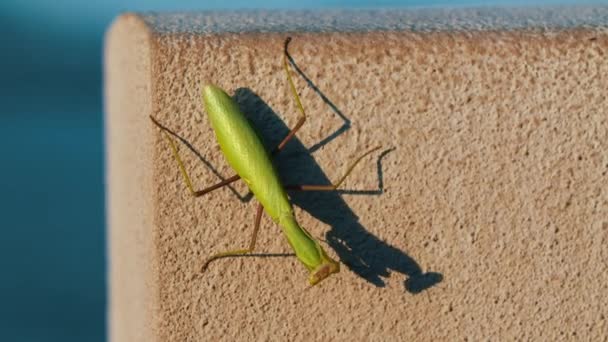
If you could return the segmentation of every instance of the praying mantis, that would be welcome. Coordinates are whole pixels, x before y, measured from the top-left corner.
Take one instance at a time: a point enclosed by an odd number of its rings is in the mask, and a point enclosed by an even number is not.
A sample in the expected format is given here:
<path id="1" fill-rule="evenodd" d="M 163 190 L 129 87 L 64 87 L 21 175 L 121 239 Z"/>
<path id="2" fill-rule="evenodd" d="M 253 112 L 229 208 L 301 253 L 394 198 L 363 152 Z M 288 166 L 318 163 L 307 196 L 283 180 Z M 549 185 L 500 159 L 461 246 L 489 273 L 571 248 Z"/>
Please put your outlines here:
<path id="1" fill-rule="evenodd" d="M 280 226 L 296 256 L 309 272 L 308 282 L 312 287 L 332 274 L 340 271 L 340 264 L 329 256 L 315 238 L 306 230 L 299 225 L 295 217 L 293 208 L 287 196 L 287 190 L 302 191 L 335 191 L 363 158 L 381 148 L 378 146 L 369 150 L 357 158 L 347 169 L 344 175 L 335 183 L 324 185 L 283 185 L 272 162 L 271 157 L 280 152 L 304 124 L 307 117 L 291 76 L 289 61 L 288 46 L 291 38 L 287 37 L 284 43 L 283 54 L 283 65 L 291 91 L 295 99 L 300 118 L 284 139 L 269 153 L 265 148 L 256 131 L 241 111 L 236 103 L 227 93 L 217 86 L 209 84 L 203 87 L 202 96 L 204 105 L 221 150 L 230 166 L 235 170 L 237 174 L 202 190 L 194 190 L 191 179 L 179 154 L 176 143 L 167 130 L 154 117 L 150 116 L 153 123 L 160 128 L 170 147 L 189 192 L 195 197 L 199 197 L 241 179 L 245 182 L 259 203 L 256 210 L 253 233 L 248 248 L 228 251 L 212 255 L 204 262 L 201 272 L 205 271 L 211 262 L 219 258 L 243 255 L 254 251 L 263 210 Z"/>

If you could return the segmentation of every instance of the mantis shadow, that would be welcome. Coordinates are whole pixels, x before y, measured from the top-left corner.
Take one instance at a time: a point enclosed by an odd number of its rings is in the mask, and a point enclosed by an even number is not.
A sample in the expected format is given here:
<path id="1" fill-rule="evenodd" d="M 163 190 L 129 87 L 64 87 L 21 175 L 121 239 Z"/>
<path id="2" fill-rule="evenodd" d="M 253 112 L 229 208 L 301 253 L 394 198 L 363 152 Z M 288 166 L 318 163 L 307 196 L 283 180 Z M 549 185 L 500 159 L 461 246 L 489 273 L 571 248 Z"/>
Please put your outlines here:
<path id="1" fill-rule="evenodd" d="M 326 235 L 326 241 L 337 253 L 341 262 L 355 273 L 375 286 L 385 287 L 385 279 L 393 270 L 408 276 L 404 283 L 405 290 L 411 293 L 419 293 L 441 282 L 444 277 L 439 273 L 431 272 L 425 273 L 414 259 L 402 251 L 377 238 L 363 227 L 355 214 L 341 197 L 341 194 L 379 196 L 384 192 L 381 160 L 395 149 L 384 150 L 377 159 L 378 190 L 347 190 L 324 192 L 290 192 L 292 203 L 306 211 L 318 220 L 330 226 L 330 230 Z M 295 136 L 275 158 L 275 165 L 285 184 L 331 184 L 330 180 L 310 154 L 311 153 Z M 276 113 L 256 94 L 249 89 L 241 88 L 235 92 L 234 98 L 260 135 L 269 151 L 288 134 L 289 129 Z M 330 137 L 323 140 L 323 145 L 334 139 L 340 134 L 339 130 Z M 317 149 L 322 145 L 316 144 L 313 148 Z"/>

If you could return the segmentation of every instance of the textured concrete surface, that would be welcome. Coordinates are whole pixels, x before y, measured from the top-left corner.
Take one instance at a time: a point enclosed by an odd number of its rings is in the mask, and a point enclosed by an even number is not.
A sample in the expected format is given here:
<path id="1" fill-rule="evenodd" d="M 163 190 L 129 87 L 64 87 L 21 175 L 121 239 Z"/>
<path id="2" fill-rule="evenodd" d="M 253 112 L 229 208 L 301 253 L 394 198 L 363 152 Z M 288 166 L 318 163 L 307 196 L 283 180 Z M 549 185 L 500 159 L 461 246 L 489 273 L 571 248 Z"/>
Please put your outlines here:
<path id="1" fill-rule="evenodd" d="M 604 27 L 607 8 L 560 9 L 552 10 L 493 12 L 474 11 L 420 12 L 420 22 L 412 12 L 369 12 L 317 14 L 252 12 L 124 15 L 109 30 L 106 51 L 106 104 L 110 285 L 109 328 L 112 341 L 293 340 L 566 340 L 605 340 L 607 331 L 605 298 L 608 294 L 608 98 L 608 34 Z M 183 139 L 178 146 L 198 189 L 232 175 L 218 148 L 200 102 L 200 86 L 211 81 L 233 94 L 270 147 L 279 142 L 298 116 L 281 66 L 283 31 L 294 31 L 290 52 L 299 71 L 293 75 L 310 119 L 277 160 L 277 167 L 287 183 L 324 183 L 339 176 L 352 158 L 365 149 L 381 143 L 383 150 L 365 159 L 338 193 L 298 193 L 292 195 L 299 221 L 343 264 L 342 271 L 310 289 L 306 271 L 293 256 L 278 227 L 264 217 L 255 256 L 217 260 L 205 274 L 198 273 L 204 259 L 212 253 L 246 246 L 253 224 L 255 203 L 241 182 L 196 199 L 189 195 L 165 139 L 147 118 L 151 114 Z M 229 21 L 250 23 L 231 32 Z M 304 21 L 291 29 L 291 17 Z"/>

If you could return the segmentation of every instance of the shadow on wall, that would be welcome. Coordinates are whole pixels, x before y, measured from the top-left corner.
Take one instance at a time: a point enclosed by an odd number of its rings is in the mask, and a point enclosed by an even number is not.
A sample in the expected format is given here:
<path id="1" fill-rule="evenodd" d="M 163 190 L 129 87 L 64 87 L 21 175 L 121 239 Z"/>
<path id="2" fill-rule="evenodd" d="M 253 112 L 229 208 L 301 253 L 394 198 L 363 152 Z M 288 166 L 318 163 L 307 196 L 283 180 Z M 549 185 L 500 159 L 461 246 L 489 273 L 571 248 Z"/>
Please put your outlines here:
<path id="1" fill-rule="evenodd" d="M 440 282 L 443 278 L 441 274 L 432 272 L 424 273 L 416 261 L 404 252 L 380 240 L 365 229 L 359 222 L 357 217 L 340 196 L 342 193 L 358 195 L 377 196 L 383 194 L 382 158 L 395 149 L 390 148 L 383 151 L 377 159 L 378 190 L 342 190 L 327 192 L 291 192 L 290 197 L 293 204 L 303 209 L 317 219 L 329 225 L 331 229 L 326 236 L 326 241 L 337 253 L 341 262 L 367 281 L 379 287 L 383 287 L 385 283 L 382 277 L 388 277 L 392 270 L 409 276 L 405 283 L 405 289 L 411 293 L 418 293 Z M 297 184 L 331 184 L 331 181 L 312 157 L 309 151 L 295 136 L 276 158 L 276 165 L 280 175 L 289 175 L 282 179 L 284 183 Z M 288 133 L 289 129 L 274 111 L 260 98 L 250 90 L 242 88 L 236 91 L 234 98 L 253 124 L 258 130 L 269 150 L 279 143 Z M 320 96 L 345 120 L 345 124 L 323 141 L 312 147 L 318 149 L 337 137 L 349 127 L 350 123 L 346 118 L 324 95 Z M 289 164 L 289 171 L 285 168 Z"/>
<path id="2" fill-rule="evenodd" d="M 378 190 L 346 190 L 311 192 L 291 192 L 290 197 L 293 204 L 301 208 L 317 219 L 329 225 L 331 229 L 326 235 L 326 242 L 335 250 L 343 264 L 364 279 L 378 287 L 385 287 L 385 281 L 381 278 L 389 276 L 392 270 L 408 276 L 404 284 L 406 291 L 417 294 L 444 280 L 442 274 L 433 272 L 424 273 L 417 262 L 404 252 L 382 241 L 369 232 L 360 224 L 356 215 L 341 198 L 340 194 L 379 196 L 383 194 L 384 190 L 382 167 L 382 159 L 396 148 L 388 148 L 379 155 L 376 163 L 378 180 Z M 331 181 L 312 157 L 311 153 L 329 143 L 350 128 L 350 121 L 310 80 L 297 66 L 289 55 L 289 61 L 296 71 L 323 100 L 344 122 L 342 126 L 308 150 L 295 136 L 277 156 L 275 163 L 280 175 L 288 175 L 281 180 L 286 184 L 302 184 L 329 185 Z M 291 131 L 280 118 L 259 96 L 249 89 L 241 88 L 235 92 L 234 99 L 259 133 L 266 145 L 267 150 L 271 150 Z M 168 128 L 163 126 L 171 134 L 177 138 L 196 154 L 201 161 L 221 180 L 225 180 L 213 166 L 187 141 Z M 250 192 L 242 196 L 230 186 L 231 191 L 243 202 L 249 202 L 253 196 Z M 293 256 L 293 254 L 251 254 L 238 257 L 250 257 Z M 288 171 L 284 169 L 286 165 L 290 166 Z"/>

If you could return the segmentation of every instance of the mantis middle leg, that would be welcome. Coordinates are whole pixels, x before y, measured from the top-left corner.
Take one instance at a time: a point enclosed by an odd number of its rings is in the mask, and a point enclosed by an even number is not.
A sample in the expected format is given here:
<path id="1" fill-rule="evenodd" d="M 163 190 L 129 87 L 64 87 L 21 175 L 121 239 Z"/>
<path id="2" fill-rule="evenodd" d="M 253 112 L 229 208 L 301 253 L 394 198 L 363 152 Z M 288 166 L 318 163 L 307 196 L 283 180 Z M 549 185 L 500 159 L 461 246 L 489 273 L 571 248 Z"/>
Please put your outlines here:
<path id="1" fill-rule="evenodd" d="M 304 191 L 333 191 L 337 190 L 344 181 L 353 170 L 358 163 L 365 157 L 375 151 L 381 148 L 381 146 L 377 146 L 361 155 L 350 165 L 345 173 L 337 182 L 325 185 L 285 185 L 285 189 L 289 190 Z"/>
<path id="2" fill-rule="evenodd" d="M 258 204 L 254 223 L 254 228 L 250 242 L 248 248 L 244 249 L 234 250 L 215 254 L 208 258 L 205 262 L 201 269 L 201 272 L 204 272 L 207 268 L 210 262 L 220 258 L 227 257 L 242 255 L 247 254 L 253 251 L 257 240 L 257 236 L 261 220 L 261 216 L 263 211 L 263 206 L 260 204 Z"/>

